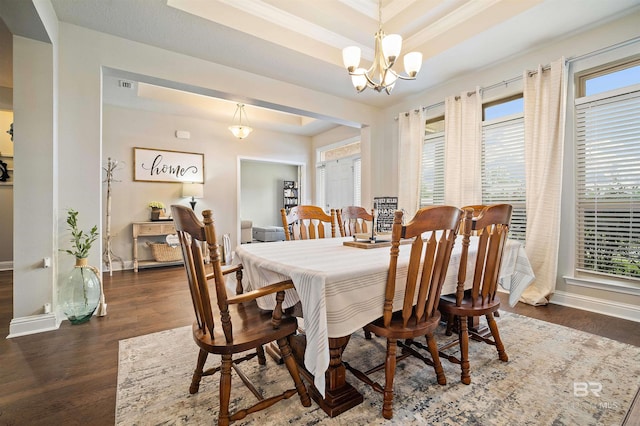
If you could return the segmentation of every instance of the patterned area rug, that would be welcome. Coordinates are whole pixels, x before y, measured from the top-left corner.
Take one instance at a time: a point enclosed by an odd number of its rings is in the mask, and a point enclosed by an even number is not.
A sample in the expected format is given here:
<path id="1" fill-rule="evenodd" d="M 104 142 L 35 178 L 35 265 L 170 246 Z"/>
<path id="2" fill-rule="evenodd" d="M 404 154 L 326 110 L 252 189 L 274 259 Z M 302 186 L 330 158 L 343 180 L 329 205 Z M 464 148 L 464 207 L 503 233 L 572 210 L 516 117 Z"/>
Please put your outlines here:
<path id="1" fill-rule="evenodd" d="M 470 342 L 472 385 L 461 385 L 459 366 L 442 360 L 448 383 L 443 386 L 437 384 L 433 369 L 412 357 L 398 364 L 395 383 L 394 420 L 386 421 L 381 418 L 382 396 L 348 373 L 347 379 L 365 396 L 362 404 L 332 419 L 315 404 L 308 408 L 303 407 L 295 396 L 233 424 L 240 425 L 312 424 L 317 425 L 426 424 L 451 425 L 620 425 L 640 385 L 640 348 L 515 314 L 503 313 L 498 322 L 510 361 L 506 363 L 499 361 L 494 347 L 478 342 Z M 116 425 L 210 424 L 217 419 L 219 375 L 203 378 L 199 393 L 189 396 L 188 389 L 197 356 L 197 348 L 191 337 L 190 326 L 120 341 L 116 413 Z M 291 386 L 285 367 L 276 365 L 268 356 L 267 367 L 258 366 L 257 360 L 245 361 L 243 370 L 266 396 Z M 362 370 L 383 360 L 385 350 L 384 339 L 364 340 L 362 333 L 355 333 L 345 351 L 344 359 Z M 255 400 L 234 373 L 233 382 L 239 385 L 232 390 L 231 408 L 244 407 Z M 440 329 L 437 338 L 440 345 L 449 339 Z M 379 371 L 377 381 L 384 383 L 384 371 Z M 208 365 L 214 361 L 210 355 Z"/>

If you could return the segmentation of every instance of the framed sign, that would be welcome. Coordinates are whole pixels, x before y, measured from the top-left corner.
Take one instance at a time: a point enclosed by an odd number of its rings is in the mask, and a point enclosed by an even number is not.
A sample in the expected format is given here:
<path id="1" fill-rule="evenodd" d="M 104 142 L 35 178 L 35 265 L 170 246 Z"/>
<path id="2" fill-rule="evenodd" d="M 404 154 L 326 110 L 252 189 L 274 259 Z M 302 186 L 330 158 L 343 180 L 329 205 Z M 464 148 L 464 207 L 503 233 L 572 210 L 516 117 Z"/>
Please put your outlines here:
<path id="1" fill-rule="evenodd" d="M 376 232 L 391 232 L 393 223 L 395 211 L 398 209 L 398 197 L 374 197 L 374 207 L 377 213 L 376 224 Z"/>
<path id="2" fill-rule="evenodd" d="M 181 182 L 204 183 L 204 154 L 200 153 L 195 153 L 144 148 L 134 148 L 134 181 L 161 182 Z"/>

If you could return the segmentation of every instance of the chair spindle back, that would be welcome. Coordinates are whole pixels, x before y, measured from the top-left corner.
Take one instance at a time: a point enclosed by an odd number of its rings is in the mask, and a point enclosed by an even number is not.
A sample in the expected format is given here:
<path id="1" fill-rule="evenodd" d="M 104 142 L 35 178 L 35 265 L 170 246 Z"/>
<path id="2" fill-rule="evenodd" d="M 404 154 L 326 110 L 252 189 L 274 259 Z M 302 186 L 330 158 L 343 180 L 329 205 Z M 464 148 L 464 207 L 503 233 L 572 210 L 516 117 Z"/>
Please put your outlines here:
<path id="1" fill-rule="evenodd" d="M 229 313 L 225 283 L 222 272 L 220 258 L 213 219 L 211 210 L 203 210 L 204 223 L 199 220 L 191 209 L 184 206 L 172 205 L 171 209 L 176 230 L 180 241 L 191 295 L 198 327 L 204 332 L 214 335 L 214 316 L 212 308 L 204 260 L 202 252 L 202 242 L 205 241 L 208 247 L 213 274 L 217 302 L 221 317 L 221 323 L 227 343 L 233 341 L 232 325 Z"/>
<path id="2" fill-rule="evenodd" d="M 335 221 L 336 214 L 333 208 L 328 216 L 319 206 L 304 205 L 291 208 L 288 215 L 285 209 L 281 209 L 281 215 L 286 241 L 326 238 L 325 224 L 330 224 L 331 230 L 331 237 L 335 237 Z"/>
<path id="3" fill-rule="evenodd" d="M 338 226 L 343 237 L 352 236 L 358 233 L 369 233 L 367 222 L 369 222 L 373 225 L 373 214 L 368 212 L 363 207 L 355 206 L 348 206 L 336 212 Z"/>
<path id="4" fill-rule="evenodd" d="M 423 322 L 430 318 L 436 313 L 443 283 L 446 277 L 446 273 L 459 226 L 462 210 L 451 206 L 435 206 L 420 209 L 409 223 L 403 226 L 402 222 L 403 212 L 396 210 L 392 230 L 392 242 L 389 272 L 387 281 L 383 313 L 384 325 L 389 326 L 392 316 L 396 282 L 397 264 L 401 239 L 412 239 L 410 258 L 407 275 L 402 312 L 403 323 L 405 327 L 410 321 Z"/>
<path id="5" fill-rule="evenodd" d="M 465 210 L 466 214 L 465 221 L 470 222 L 465 225 L 465 234 L 464 238 L 468 238 L 468 234 L 474 231 L 478 234 L 478 249 L 473 278 L 473 286 L 471 290 L 472 305 L 481 304 L 492 302 L 495 298 L 503 255 L 508 235 L 512 211 L 512 206 L 508 204 L 498 204 L 485 207 L 474 219 L 469 214 L 470 209 Z M 465 246 L 463 241 L 463 254 L 468 248 L 468 244 Z M 461 298 L 458 293 L 457 299 Z"/>

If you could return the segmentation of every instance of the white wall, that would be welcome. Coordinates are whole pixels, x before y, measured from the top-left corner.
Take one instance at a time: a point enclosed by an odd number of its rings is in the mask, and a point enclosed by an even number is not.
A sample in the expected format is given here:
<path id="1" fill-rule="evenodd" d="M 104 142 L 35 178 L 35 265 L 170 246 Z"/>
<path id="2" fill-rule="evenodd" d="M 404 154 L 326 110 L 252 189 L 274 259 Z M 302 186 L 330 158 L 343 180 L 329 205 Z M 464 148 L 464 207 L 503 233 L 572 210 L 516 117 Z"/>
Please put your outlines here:
<path id="1" fill-rule="evenodd" d="M 56 257 L 57 237 L 55 185 L 54 173 L 55 167 L 54 72 L 54 57 L 52 45 L 20 37 L 14 36 L 14 130 L 14 169 L 14 260 L 14 318 L 42 314 L 44 303 L 52 303 L 55 296 L 53 278 L 56 268 L 42 269 L 42 258 L 47 257 Z"/>
<path id="2" fill-rule="evenodd" d="M 283 184 L 285 180 L 298 182 L 298 165 L 250 160 L 241 160 L 241 204 L 240 215 L 243 220 L 251 220 L 254 226 L 282 226 L 281 215 L 280 211 L 283 207 Z"/>
<path id="3" fill-rule="evenodd" d="M 240 211 L 236 208 L 238 200 L 238 157 L 258 157 L 268 160 L 307 163 L 309 155 L 309 138 L 256 129 L 249 138 L 239 141 L 227 130 L 228 124 L 193 118 L 103 105 L 103 141 L 102 160 L 105 165 L 108 158 L 119 161 L 112 186 L 112 224 L 111 229 L 113 253 L 125 260 L 125 268 L 130 268 L 132 259 L 132 222 L 149 220 L 150 212 L 147 204 L 151 201 L 164 202 L 168 212 L 171 204 L 189 205 L 187 199 L 181 197 L 182 185 L 178 183 L 138 182 L 133 180 L 133 147 L 139 147 L 202 153 L 205 159 L 204 169 L 205 173 L 204 198 L 196 200 L 196 212 L 199 216 L 204 209 L 213 209 L 218 236 L 230 233 L 232 240 L 239 242 Z M 150 259 L 151 255 L 144 244 L 138 244 L 139 259 Z M 189 131 L 192 137 L 188 140 L 174 138 L 177 129 Z M 106 184 L 102 184 L 103 206 L 106 206 Z M 297 179 L 297 167 L 290 166 L 294 171 L 294 180 Z M 119 263 L 113 263 L 113 269 L 121 268 Z M 282 203 L 280 199 L 275 199 L 274 205 Z M 106 223 L 103 210 L 103 228 Z M 276 225 L 278 222 L 264 224 Z"/>

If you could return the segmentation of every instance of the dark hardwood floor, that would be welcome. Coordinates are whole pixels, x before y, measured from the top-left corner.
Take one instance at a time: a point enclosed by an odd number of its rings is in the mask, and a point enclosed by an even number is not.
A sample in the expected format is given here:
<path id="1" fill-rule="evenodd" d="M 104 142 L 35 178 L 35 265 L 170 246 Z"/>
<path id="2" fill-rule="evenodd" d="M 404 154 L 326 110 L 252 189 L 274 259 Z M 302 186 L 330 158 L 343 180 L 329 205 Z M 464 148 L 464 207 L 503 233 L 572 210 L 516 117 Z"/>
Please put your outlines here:
<path id="1" fill-rule="evenodd" d="M 178 266 L 143 270 L 136 274 L 131 271 L 115 272 L 111 278 L 105 273 L 104 280 L 108 316 L 100 318 L 95 317 L 87 323 L 73 326 L 64 320 L 59 330 L 5 340 L 12 315 L 12 272 L 0 272 L 0 355 L 0 425 L 113 425 L 115 417 L 116 389 L 118 362 L 118 340 L 191 324 L 193 315 L 183 268 Z M 535 307 L 519 304 L 514 308 L 508 308 L 506 297 L 502 297 L 504 310 L 571 327 L 640 347 L 639 323 L 632 322 L 556 305 Z M 640 404 L 636 401 L 630 424 L 635 424 L 632 419 L 640 419 Z"/>

